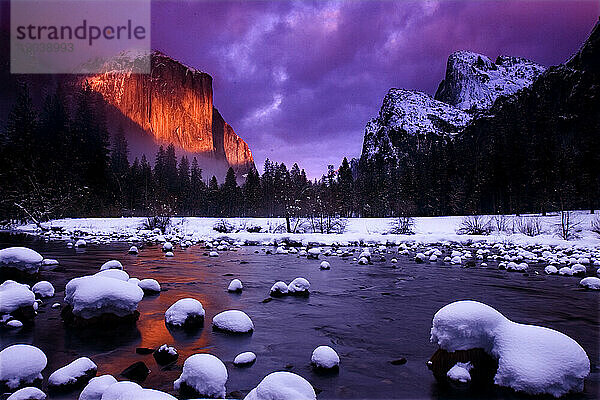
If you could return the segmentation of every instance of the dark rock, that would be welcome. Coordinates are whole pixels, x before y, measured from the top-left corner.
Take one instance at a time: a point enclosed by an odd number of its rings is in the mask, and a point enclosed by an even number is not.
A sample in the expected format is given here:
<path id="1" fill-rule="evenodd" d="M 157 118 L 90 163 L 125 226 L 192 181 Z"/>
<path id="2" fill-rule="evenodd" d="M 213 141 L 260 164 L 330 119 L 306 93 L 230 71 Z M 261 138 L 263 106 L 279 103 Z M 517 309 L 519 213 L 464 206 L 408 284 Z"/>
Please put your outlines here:
<path id="1" fill-rule="evenodd" d="M 177 353 L 173 354 L 170 353 L 167 349 L 162 346 L 161 345 L 153 354 L 153 356 L 156 361 L 158 365 L 164 365 L 169 364 L 174 362 L 178 359 L 178 355 Z"/>
<path id="2" fill-rule="evenodd" d="M 268 303 L 272 301 L 274 299 L 272 298 L 267 298 L 263 300 L 262 299 L 261 303 Z"/>
<path id="3" fill-rule="evenodd" d="M 488 386 L 493 385 L 495 375 L 498 368 L 498 361 L 488 354 L 481 348 L 466 350 L 460 350 L 453 352 L 449 352 L 440 348 L 436 351 L 428 362 L 428 367 L 432 372 L 437 381 L 445 384 L 449 383 L 447 376 L 447 372 L 458 362 L 466 363 L 470 362 L 473 367 L 470 371 L 471 377 L 471 384 L 475 386 Z"/>
<path id="4" fill-rule="evenodd" d="M 11 393 L 21 388 L 33 386 L 41 389 L 43 380 L 41 379 L 37 379 L 32 382 L 23 382 L 18 386 L 15 388 L 11 388 L 7 385 L 7 381 L 0 381 L 0 393 Z"/>
<path id="5" fill-rule="evenodd" d="M 105 313 L 99 316 L 93 317 L 88 319 L 80 317 L 72 313 L 72 305 L 65 305 L 61 311 L 61 316 L 65 324 L 77 328 L 101 327 L 105 329 L 113 328 L 119 326 L 130 325 L 134 325 L 139 318 L 140 313 L 136 310 L 134 313 L 122 317 L 109 313 Z"/>
<path id="6" fill-rule="evenodd" d="M 473 267 L 477 266 L 476 265 L 475 261 L 471 260 L 468 260 L 464 265 L 464 267 L 468 268 Z"/>
<path id="7" fill-rule="evenodd" d="M 401 359 L 396 359 L 389 362 L 393 365 L 403 365 L 407 363 L 407 362 L 406 358 L 399 358 Z"/>
<path id="8" fill-rule="evenodd" d="M 120 375 L 124 377 L 133 381 L 140 382 L 144 381 L 148 375 L 149 375 L 150 371 L 144 362 L 139 361 L 131 365 L 124 370 Z"/>
<path id="9" fill-rule="evenodd" d="M 182 326 L 174 325 L 169 324 L 165 322 L 165 323 L 169 329 L 182 329 L 187 331 L 199 329 L 199 328 L 203 327 L 204 321 L 204 316 L 196 315 L 188 315 L 183 325 Z"/>
<path id="10" fill-rule="evenodd" d="M 34 323 L 34 319 L 36 314 L 36 312 L 32 306 L 28 306 L 24 307 L 21 307 L 16 310 L 12 311 L 10 314 L 13 318 L 20 321 L 25 325 L 29 325 Z"/>
<path id="11" fill-rule="evenodd" d="M 295 367 L 291 364 L 286 364 L 284 368 L 287 370 L 290 370 L 294 368 Z"/>
<path id="12" fill-rule="evenodd" d="M 136 348 L 136 353 L 142 355 L 146 355 L 151 354 L 156 350 L 154 349 L 141 347 L 137 347 L 139 348 Z"/>
<path id="13" fill-rule="evenodd" d="M 245 395 L 243 392 L 239 391 L 232 391 L 227 394 L 226 398 L 237 399 L 242 399 L 246 396 Z"/>
<path id="14" fill-rule="evenodd" d="M 97 368 L 93 368 L 84 372 L 82 376 L 76 377 L 75 381 L 67 384 L 61 385 L 54 385 L 48 384 L 48 390 L 53 393 L 64 393 L 73 391 L 85 387 L 90 380 L 95 377 L 97 372 Z"/>
<path id="15" fill-rule="evenodd" d="M 247 264 L 250 262 L 246 261 L 242 260 L 241 262 L 240 260 L 240 264 Z"/>

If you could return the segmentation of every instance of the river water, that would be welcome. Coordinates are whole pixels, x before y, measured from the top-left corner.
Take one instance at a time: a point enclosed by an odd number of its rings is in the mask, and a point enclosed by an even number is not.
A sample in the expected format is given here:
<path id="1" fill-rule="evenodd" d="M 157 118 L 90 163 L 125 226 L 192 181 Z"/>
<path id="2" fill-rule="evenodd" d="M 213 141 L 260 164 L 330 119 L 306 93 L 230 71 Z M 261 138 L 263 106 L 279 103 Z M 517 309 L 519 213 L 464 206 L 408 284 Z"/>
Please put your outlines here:
<path id="1" fill-rule="evenodd" d="M 128 244 L 93 245 L 81 250 L 67 248 L 64 242 L 47 242 L 27 236 L 1 235 L 0 248 L 17 245 L 29 246 L 48 258 L 60 260 L 61 269 L 42 273 L 41 279 L 50 281 L 58 292 L 41 306 L 33 327 L 16 331 L 1 331 L 0 348 L 16 343 L 28 343 L 40 347 L 49 358 L 44 377 L 79 356 L 88 356 L 99 366 L 98 375 L 111 374 L 119 379 L 119 373 L 134 362 L 143 361 L 152 371 L 142 385 L 175 394 L 172 384 L 179 376 L 183 362 L 190 355 L 201 352 L 213 353 L 226 364 L 229 375 L 227 386 L 228 396 L 242 397 L 270 372 L 287 369 L 304 377 L 317 389 L 319 399 L 349 398 L 360 399 L 408 398 L 413 399 L 489 398 L 508 399 L 529 397 L 498 389 L 484 393 L 470 393 L 439 386 L 425 364 L 437 347 L 429 342 L 432 317 L 439 308 L 455 300 L 472 299 L 491 305 L 513 321 L 550 327 L 571 336 L 586 350 L 592 364 L 592 372 L 586 381 L 585 392 L 572 398 L 597 399 L 599 387 L 599 294 L 576 287 L 579 277 L 545 276 L 542 266 L 533 266 L 526 275 L 497 269 L 493 262 L 486 268 L 458 268 L 426 263 L 418 264 L 407 257 L 398 257 L 398 264 L 392 264 L 387 254 L 387 261 L 361 267 L 349 259 L 328 257 L 332 270 L 320 271 L 318 261 L 290 255 L 267 255 L 257 247 L 244 247 L 238 251 L 222 252 L 219 258 L 209 258 L 200 246 L 176 250 L 174 258 L 165 258 L 158 246 L 147 246 L 136 256 L 127 254 Z M 63 301 L 65 284 L 74 277 L 97 272 L 101 264 L 110 259 L 119 259 L 131 277 L 157 279 L 164 290 L 159 296 L 145 297 L 139 304 L 140 317 L 135 328 L 87 333 L 64 327 L 59 310 L 51 308 L 52 303 Z M 164 325 L 164 312 L 175 300 L 191 296 L 201 301 L 206 311 L 204 328 L 193 334 L 169 331 Z M 233 336 L 212 331 L 210 323 L 214 315 L 226 309 L 241 309 L 252 318 L 256 329 L 250 336 Z M 311 282 L 311 294 L 309 298 L 287 297 L 263 303 L 272 284 L 279 280 L 289 282 L 300 275 Z M 330 345 L 341 357 L 339 374 L 318 375 L 310 366 L 311 353 L 318 345 Z M 175 346 L 180 354 L 176 366 L 161 369 L 150 355 L 135 354 L 136 347 L 157 347 L 165 343 Z M 235 368 L 232 363 L 234 356 L 246 350 L 257 354 L 257 361 L 251 368 Z M 232 278 L 239 278 L 244 286 L 243 294 L 231 294 L 225 289 Z M 78 391 L 65 396 L 50 396 L 50 400 L 77 398 Z M 403 366 L 389 363 L 400 358 L 408 360 Z"/>

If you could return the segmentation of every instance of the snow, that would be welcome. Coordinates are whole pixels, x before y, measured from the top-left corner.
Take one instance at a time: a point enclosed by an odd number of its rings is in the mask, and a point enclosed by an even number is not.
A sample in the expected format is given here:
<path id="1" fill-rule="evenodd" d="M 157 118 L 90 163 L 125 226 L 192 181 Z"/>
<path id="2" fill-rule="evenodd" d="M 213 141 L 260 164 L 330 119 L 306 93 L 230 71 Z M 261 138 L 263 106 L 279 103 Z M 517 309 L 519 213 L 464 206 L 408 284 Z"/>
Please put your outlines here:
<path id="1" fill-rule="evenodd" d="M 130 278 L 129 276 L 125 271 L 117 269 L 107 269 L 94 274 L 94 276 L 116 279 L 128 282 Z"/>
<path id="2" fill-rule="evenodd" d="M 87 242 L 85 240 L 81 239 L 80 239 L 76 241 L 75 246 L 77 248 L 82 248 L 87 246 Z"/>
<path id="3" fill-rule="evenodd" d="M 558 269 L 553 265 L 549 265 L 545 267 L 544 270 L 546 274 L 556 274 L 558 273 Z"/>
<path id="4" fill-rule="evenodd" d="M 288 286 L 285 282 L 281 281 L 278 281 L 272 286 L 270 290 L 270 294 L 275 296 L 280 295 L 284 295 L 288 293 Z"/>
<path id="5" fill-rule="evenodd" d="M 9 314 L 22 307 L 31 307 L 35 302 L 35 294 L 31 291 L 27 285 L 21 284 L 11 280 L 6 280 L 4 283 L 0 284 L 0 314 Z"/>
<path id="6" fill-rule="evenodd" d="M 114 269 L 123 270 L 123 266 L 122 263 L 117 260 L 111 260 L 106 262 L 101 266 L 100 270 L 103 271 L 109 269 Z"/>
<path id="7" fill-rule="evenodd" d="M 54 296 L 55 290 L 53 286 L 50 282 L 46 281 L 40 281 L 33 285 L 32 289 L 31 289 L 34 294 L 41 298 L 45 298 Z"/>
<path id="8" fill-rule="evenodd" d="M 34 387 L 25 387 L 15 392 L 8 397 L 7 400 L 46 400 L 46 394 L 38 388 Z"/>
<path id="9" fill-rule="evenodd" d="M 69 304 L 73 307 L 73 314 L 86 319 L 98 316 L 105 313 L 109 313 L 121 317 L 130 315 L 136 311 L 138 303 L 143 299 L 143 290 L 136 285 L 131 284 L 126 281 L 103 276 L 94 275 L 75 278 L 68 282 L 65 288 L 65 302 Z M 115 273 L 111 270 L 107 270 L 99 273 L 100 274 L 111 272 Z M 113 270 L 117 271 L 124 272 L 119 270 Z"/>
<path id="10" fill-rule="evenodd" d="M 334 368 L 339 366 L 340 359 L 338 355 L 332 347 L 326 346 L 318 346 L 313 352 L 311 357 L 311 361 L 313 365 L 319 368 L 329 369 Z"/>
<path id="11" fill-rule="evenodd" d="M 325 270 L 329 270 L 330 268 L 330 263 L 326 261 L 322 261 L 320 265 L 320 269 Z"/>
<path id="12" fill-rule="evenodd" d="M 310 286 L 310 285 L 309 281 L 304 278 L 300 277 L 293 279 L 292 281 L 288 286 L 288 293 L 295 294 L 299 294 L 308 293 Z"/>
<path id="13" fill-rule="evenodd" d="M 215 315 L 212 322 L 214 328 L 224 331 L 234 333 L 246 333 L 254 331 L 254 324 L 248 315 L 242 311 L 238 310 L 227 310 Z"/>
<path id="14" fill-rule="evenodd" d="M 133 382 L 125 381 L 113 383 L 102 394 L 101 400 L 136 400 L 140 399 L 149 400 L 176 400 L 176 398 L 166 393 L 151 389 L 145 389 Z"/>
<path id="15" fill-rule="evenodd" d="M 165 242 L 162 247 L 162 251 L 165 252 L 172 252 L 174 247 L 173 246 L 171 242 Z"/>
<path id="16" fill-rule="evenodd" d="M 57 260 L 53 259 L 43 259 L 41 267 L 41 270 L 46 271 L 54 270 L 59 264 L 59 262 Z"/>
<path id="17" fill-rule="evenodd" d="M 488 305 L 474 301 L 457 301 L 442 308 L 435 314 L 431 331 L 431 341 L 438 344 L 443 350 L 451 351 L 481 348 L 489 354 L 498 359 L 499 366 L 494 381 L 497 385 L 509 387 L 530 394 L 549 394 L 558 397 L 571 391 L 582 391 L 584 378 L 589 374 L 590 364 L 586 353 L 576 341 L 557 331 L 547 328 L 513 322 Z"/>
<path id="18" fill-rule="evenodd" d="M 131 246 L 128 251 L 129 254 L 133 254 L 135 255 L 139 253 L 139 251 L 137 247 L 135 246 Z"/>
<path id="19" fill-rule="evenodd" d="M 62 386 L 76 383 L 80 379 L 86 376 L 91 371 L 97 371 L 97 366 L 93 361 L 86 357 L 82 357 L 75 360 L 69 364 L 57 370 L 51 374 L 48 380 L 48 384 L 51 386 Z"/>
<path id="20" fill-rule="evenodd" d="M 174 253 L 170 251 L 166 251 L 168 252 L 165 252 L 165 257 L 174 257 Z"/>
<path id="21" fill-rule="evenodd" d="M 92 378 L 82 391 L 79 397 L 79 400 L 101 400 L 103 394 L 106 390 L 110 386 L 118 382 L 112 375 L 103 375 L 96 377 Z"/>
<path id="22" fill-rule="evenodd" d="M 38 348 L 30 345 L 22 344 L 17 344 L 8 347 L 0 351 L 0 382 L 5 382 L 10 389 L 15 389 L 24 384 L 31 383 L 38 379 L 42 379 L 41 371 L 46 367 L 47 363 L 46 355 Z"/>
<path id="23" fill-rule="evenodd" d="M 38 272 L 42 264 L 43 258 L 40 254 L 33 250 L 25 247 L 11 247 L 0 250 L 0 271 L 2 267 L 8 267 L 17 269 L 28 274 L 34 274 Z"/>
<path id="24" fill-rule="evenodd" d="M 23 323 L 21 321 L 14 319 L 11 320 L 6 323 L 6 325 L 7 327 L 15 329 L 23 327 Z"/>
<path id="25" fill-rule="evenodd" d="M 224 398 L 226 393 L 225 385 L 227 381 L 228 377 L 227 369 L 220 359 L 210 354 L 195 354 L 186 359 L 183 366 L 183 370 L 180 377 L 174 383 L 174 390 L 180 390 L 181 385 L 185 383 L 189 387 L 195 390 L 201 396 L 216 398 Z"/>
<path id="26" fill-rule="evenodd" d="M 209 257 L 218 257 L 219 255 L 220 254 L 216 251 L 212 251 L 209 253 Z"/>
<path id="27" fill-rule="evenodd" d="M 233 364 L 237 366 L 241 366 L 248 365 L 255 362 L 256 358 L 256 357 L 255 353 L 251 352 L 244 352 L 239 354 L 234 358 L 233 363 Z"/>
<path id="28" fill-rule="evenodd" d="M 306 379 L 294 373 L 283 371 L 278 371 L 268 375 L 260 382 L 256 388 L 252 389 L 244 399 L 245 400 L 316 400 L 316 395 L 312 386 Z"/>
<path id="29" fill-rule="evenodd" d="M 231 292 L 241 292 L 243 288 L 242 282 L 238 279 L 233 279 L 228 286 L 228 291 Z"/>
<path id="30" fill-rule="evenodd" d="M 600 278 L 594 277 L 587 277 L 582 279 L 579 283 L 579 285 L 589 289 L 598 290 L 600 290 Z"/>
<path id="31" fill-rule="evenodd" d="M 177 301 L 166 310 L 165 315 L 165 322 L 170 325 L 183 326 L 188 318 L 193 317 L 199 317 L 204 318 L 205 314 L 205 311 L 200 301 L 192 298 L 185 298 Z"/>
<path id="32" fill-rule="evenodd" d="M 447 372 L 447 376 L 449 379 L 463 383 L 467 383 L 471 380 L 470 371 L 472 368 L 470 362 L 464 363 L 458 362 Z"/>
<path id="33" fill-rule="evenodd" d="M 160 284 L 155 279 L 151 279 L 147 278 L 149 279 L 143 279 L 136 283 L 144 292 L 150 292 L 159 293 L 161 290 Z"/>

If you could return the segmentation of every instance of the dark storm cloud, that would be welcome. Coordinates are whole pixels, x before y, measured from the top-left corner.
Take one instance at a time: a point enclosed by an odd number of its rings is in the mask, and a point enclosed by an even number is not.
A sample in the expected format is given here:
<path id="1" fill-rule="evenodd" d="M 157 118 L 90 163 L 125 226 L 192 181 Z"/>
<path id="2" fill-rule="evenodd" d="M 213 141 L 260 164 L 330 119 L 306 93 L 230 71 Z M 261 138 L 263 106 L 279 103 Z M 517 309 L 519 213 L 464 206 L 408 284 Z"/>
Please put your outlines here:
<path id="1" fill-rule="evenodd" d="M 422 90 L 432 95 L 443 76 L 447 57 L 453 50 L 466 49 L 485 54 L 492 58 L 502 54 L 525 57 L 546 65 L 561 63 L 580 46 L 598 17 L 598 1 L 466 1 L 450 2 L 360 1 L 354 0 L 341 2 L 229 1 L 158 2 L 153 4 L 152 38 L 154 47 L 187 64 L 210 73 L 214 79 L 214 101 L 224 117 L 249 144 L 260 168 L 266 157 L 289 164 L 297 161 L 312 177 L 321 176 L 329 163 L 337 165 L 344 156 L 355 157 L 360 154 L 365 123 L 377 113 L 384 95 L 391 86 Z"/>

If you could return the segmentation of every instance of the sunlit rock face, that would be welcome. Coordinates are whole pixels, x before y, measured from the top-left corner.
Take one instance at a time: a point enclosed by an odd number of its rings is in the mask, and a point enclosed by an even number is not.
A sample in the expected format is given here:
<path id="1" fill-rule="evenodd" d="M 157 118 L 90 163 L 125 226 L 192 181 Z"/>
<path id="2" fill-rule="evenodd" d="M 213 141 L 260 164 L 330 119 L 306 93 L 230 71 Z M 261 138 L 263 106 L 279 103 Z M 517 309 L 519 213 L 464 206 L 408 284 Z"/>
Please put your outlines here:
<path id="1" fill-rule="evenodd" d="M 213 105 L 212 76 L 186 66 L 159 52 L 153 52 L 151 58 L 151 74 L 135 74 L 136 56 L 125 55 L 116 61 L 112 60 L 112 68 L 106 68 L 106 72 L 88 77 L 87 80 L 93 90 L 101 93 L 105 100 L 151 135 L 157 143 L 166 144 L 171 143 L 184 151 L 210 157 L 220 161 L 226 161 L 241 176 L 255 166 L 251 152 L 247 145 L 224 120 Z"/>

